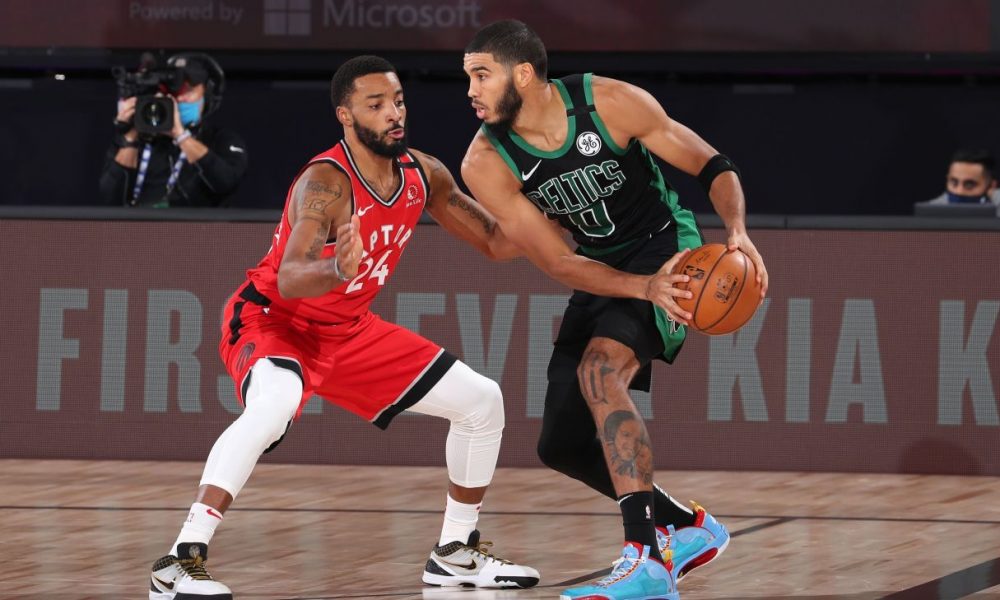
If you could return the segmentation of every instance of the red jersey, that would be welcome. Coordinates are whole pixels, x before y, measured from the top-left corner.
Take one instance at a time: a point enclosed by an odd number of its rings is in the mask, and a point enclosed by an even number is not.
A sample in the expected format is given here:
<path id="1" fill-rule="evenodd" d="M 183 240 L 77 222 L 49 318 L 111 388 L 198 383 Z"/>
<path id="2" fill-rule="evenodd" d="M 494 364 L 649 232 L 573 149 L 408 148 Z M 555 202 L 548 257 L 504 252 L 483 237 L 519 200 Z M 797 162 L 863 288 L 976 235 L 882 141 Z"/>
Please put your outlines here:
<path id="1" fill-rule="evenodd" d="M 396 161 L 401 183 L 398 189 L 388 198 L 381 198 L 359 173 L 346 141 L 342 141 L 310 160 L 304 168 L 319 162 L 331 163 L 345 173 L 351 182 L 352 210 L 360 219 L 360 233 L 364 249 L 357 276 L 318 297 L 285 299 L 278 294 L 277 275 L 291 230 L 288 214 L 296 179 L 289 188 L 282 216 L 273 236 L 272 245 L 257 267 L 248 270 L 247 275 L 257 291 L 271 300 L 270 308 L 280 313 L 289 313 L 320 323 L 335 324 L 353 321 L 366 314 L 373 299 L 388 281 L 412 235 L 423 209 L 429 190 L 429 184 L 416 158 L 409 152 L 400 155 Z M 322 258 L 335 257 L 336 242 L 331 240 L 323 249 Z"/>

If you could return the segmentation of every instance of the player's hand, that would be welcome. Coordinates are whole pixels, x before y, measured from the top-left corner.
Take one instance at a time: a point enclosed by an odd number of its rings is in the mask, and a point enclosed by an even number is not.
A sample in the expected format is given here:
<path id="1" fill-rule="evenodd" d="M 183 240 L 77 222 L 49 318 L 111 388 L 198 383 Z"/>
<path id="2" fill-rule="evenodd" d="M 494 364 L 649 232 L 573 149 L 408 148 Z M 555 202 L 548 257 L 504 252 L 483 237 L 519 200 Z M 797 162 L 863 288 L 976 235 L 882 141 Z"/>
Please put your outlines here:
<path id="1" fill-rule="evenodd" d="M 351 215 L 351 221 L 338 227 L 336 235 L 336 254 L 334 258 L 341 280 L 346 281 L 352 279 L 357 276 L 363 252 L 363 247 L 360 232 L 360 218 L 356 215 Z"/>
<path id="2" fill-rule="evenodd" d="M 681 274 L 674 274 L 673 271 L 680 262 L 690 253 L 690 249 L 684 249 L 676 254 L 661 267 L 648 281 L 646 293 L 647 299 L 664 309 L 672 320 L 687 326 L 693 315 L 680 307 L 676 302 L 675 298 L 692 298 L 692 292 L 675 287 L 676 284 L 690 281 L 690 276 Z"/>
<path id="3" fill-rule="evenodd" d="M 734 251 L 738 249 L 744 252 L 751 260 L 755 267 L 757 274 L 757 281 L 761 287 L 761 299 L 765 298 L 768 287 L 768 274 L 761 256 L 752 242 L 745 232 L 729 233 L 727 243 L 727 247 L 730 252 Z"/>

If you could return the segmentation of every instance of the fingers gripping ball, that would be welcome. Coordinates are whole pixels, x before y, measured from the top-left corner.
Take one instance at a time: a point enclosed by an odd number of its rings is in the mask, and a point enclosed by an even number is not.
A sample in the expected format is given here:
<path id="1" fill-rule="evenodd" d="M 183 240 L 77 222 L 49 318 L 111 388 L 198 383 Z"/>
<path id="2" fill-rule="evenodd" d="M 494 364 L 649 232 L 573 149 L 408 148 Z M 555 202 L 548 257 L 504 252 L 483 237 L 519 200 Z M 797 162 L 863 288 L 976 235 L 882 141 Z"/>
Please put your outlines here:
<path id="1" fill-rule="evenodd" d="M 677 298 L 676 302 L 682 308 L 693 315 L 689 326 L 694 330 L 710 335 L 722 335 L 736 331 L 751 319 L 761 301 L 761 287 L 757 280 L 757 274 L 754 263 L 741 251 L 728 252 L 725 245 L 712 243 L 696 248 L 676 268 L 674 272 L 690 276 L 690 282 L 676 284 L 678 288 L 692 291 L 692 298 Z"/>

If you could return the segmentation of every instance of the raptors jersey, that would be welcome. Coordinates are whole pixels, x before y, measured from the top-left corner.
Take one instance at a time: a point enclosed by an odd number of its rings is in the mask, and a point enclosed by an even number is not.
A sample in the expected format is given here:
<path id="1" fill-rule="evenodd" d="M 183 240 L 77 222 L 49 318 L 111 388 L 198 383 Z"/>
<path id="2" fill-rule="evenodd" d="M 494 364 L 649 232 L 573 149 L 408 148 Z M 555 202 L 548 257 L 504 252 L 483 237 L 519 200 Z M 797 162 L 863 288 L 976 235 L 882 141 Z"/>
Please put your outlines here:
<path id="1" fill-rule="evenodd" d="M 295 182 L 289 188 L 281 220 L 275 231 L 270 249 L 258 265 L 246 272 L 255 289 L 271 301 L 269 310 L 325 324 L 336 324 L 354 321 L 366 314 L 373 299 L 388 281 L 413 233 L 422 211 L 429 191 L 428 182 L 416 158 L 409 152 L 402 153 L 396 161 L 401 186 L 390 196 L 382 199 L 359 173 L 346 141 L 342 142 L 313 158 L 305 167 L 322 162 L 330 163 L 345 173 L 351 182 L 352 210 L 360 219 L 360 233 L 364 249 L 357 276 L 321 296 L 308 298 L 283 299 L 278 292 L 277 275 L 291 230 L 288 214 Z M 337 243 L 329 240 L 322 252 L 322 259 L 333 259 Z"/>

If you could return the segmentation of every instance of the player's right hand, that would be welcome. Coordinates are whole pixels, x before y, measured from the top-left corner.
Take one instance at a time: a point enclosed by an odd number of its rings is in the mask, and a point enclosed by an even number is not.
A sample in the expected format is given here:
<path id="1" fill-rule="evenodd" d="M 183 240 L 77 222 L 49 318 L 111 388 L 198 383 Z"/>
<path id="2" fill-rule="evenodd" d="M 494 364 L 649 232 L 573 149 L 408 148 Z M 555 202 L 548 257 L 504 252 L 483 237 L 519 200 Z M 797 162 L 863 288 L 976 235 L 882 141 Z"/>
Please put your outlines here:
<path id="1" fill-rule="evenodd" d="M 647 285 L 646 295 L 649 300 L 666 311 L 669 317 L 675 322 L 688 325 L 693 316 L 678 305 L 675 298 L 692 298 L 692 292 L 678 288 L 676 284 L 690 281 L 690 276 L 672 273 L 676 266 L 690 253 L 691 249 L 684 249 L 677 253 L 669 260 L 654 274 L 650 278 Z"/>
<path id="2" fill-rule="evenodd" d="M 356 215 L 352 215 L 350 221 L 338 227 L 336 235 L 336 254 L 334 258 L 342 280 L 347 281 L 357 276 L 363 252 L 363 247 L 360 232 L 360 218 Z"/>

